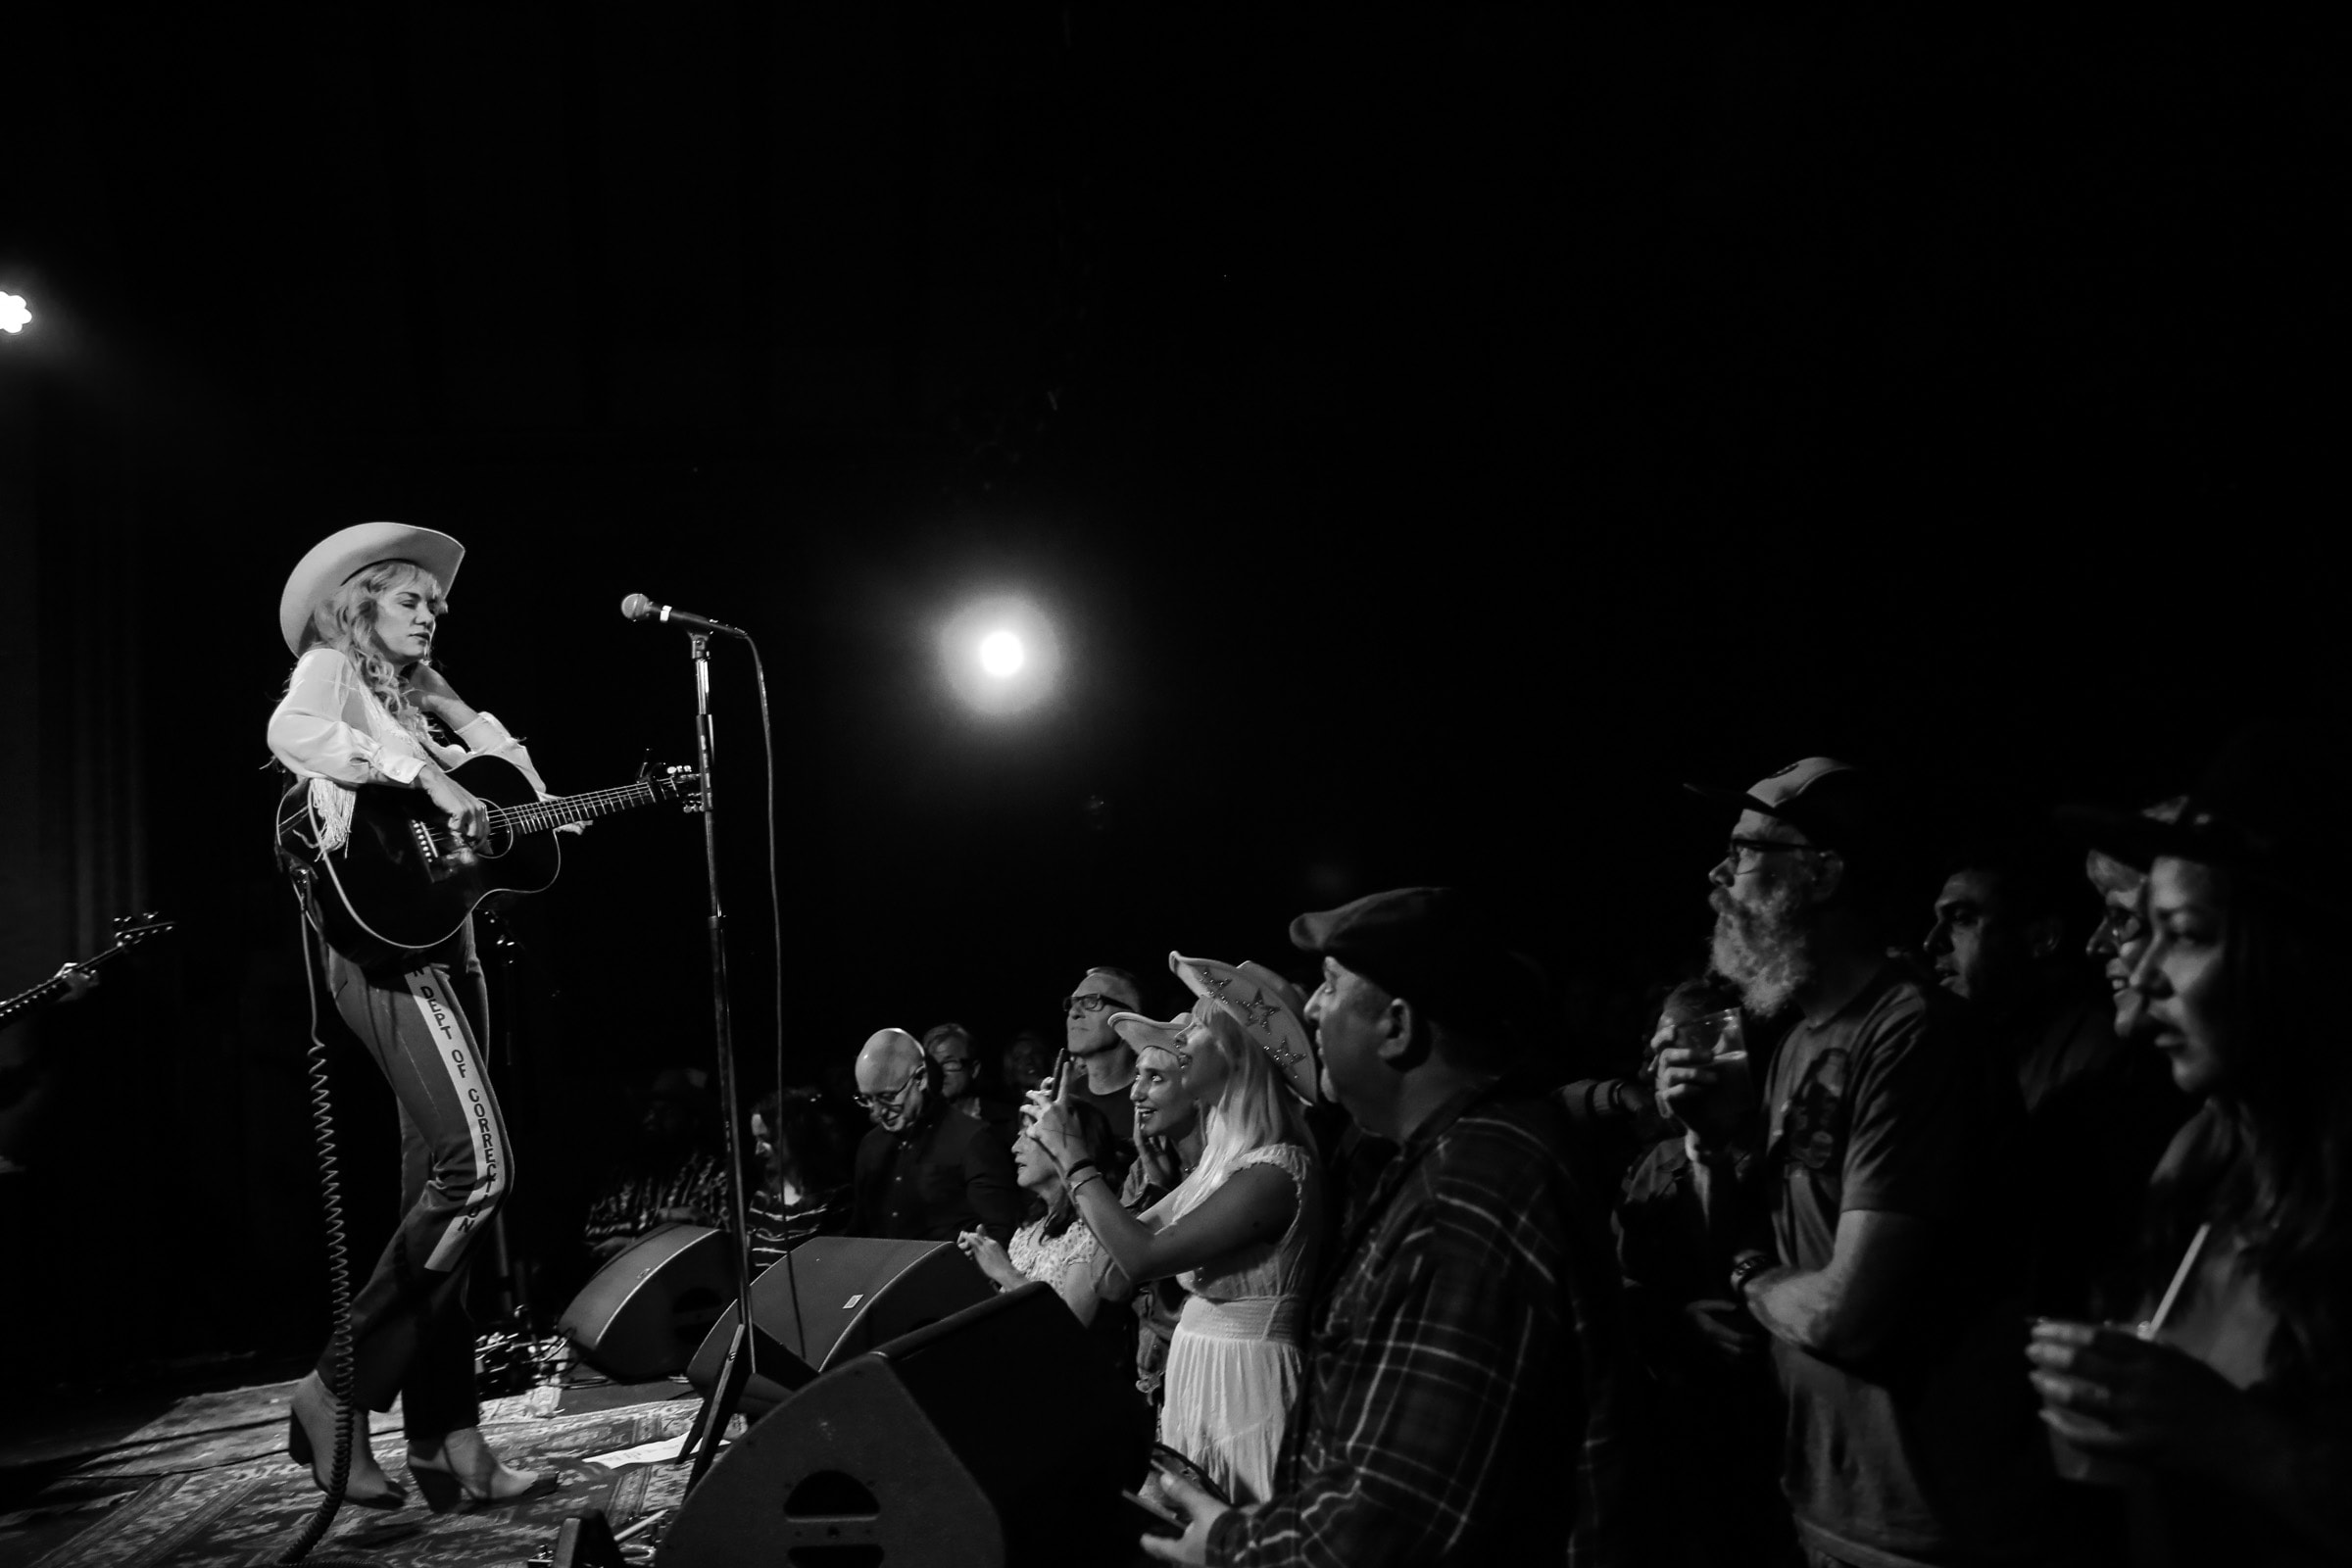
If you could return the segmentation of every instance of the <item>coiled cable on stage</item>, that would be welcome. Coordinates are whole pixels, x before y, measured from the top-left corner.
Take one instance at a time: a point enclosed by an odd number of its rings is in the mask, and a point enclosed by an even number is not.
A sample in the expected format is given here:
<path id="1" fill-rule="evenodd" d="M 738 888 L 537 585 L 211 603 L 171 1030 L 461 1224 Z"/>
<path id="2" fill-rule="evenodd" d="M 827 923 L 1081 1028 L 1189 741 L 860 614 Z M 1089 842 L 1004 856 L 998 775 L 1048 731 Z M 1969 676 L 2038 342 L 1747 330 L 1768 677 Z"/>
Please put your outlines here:
<path id="1" fill-rule="evenodd" d="M 307 868 L 293 867 L 295 888 L 302 911 L 301 932 L 305 977 L 310 1008 L 309 1088 L 318 1155 L 333 1321 L 329 1351 L 331 1371 L 330 1391 L 337 1404 L 334 1450 L 327 1490 L 299 1540 L 279 1561 L 280 1568 L 362 1568 L 353 1560 L 309 1562 L 309 1555 L 328 1530 L 343 1501 L 353 1452 L 355 1412 L 352 1400 L 351 1293 L 347 1229 L 342 1204 L 330 1088 L 329 1053 L 320 1029 L 317 974 L 318 963 L 309 917 L 311 886 Z"/>

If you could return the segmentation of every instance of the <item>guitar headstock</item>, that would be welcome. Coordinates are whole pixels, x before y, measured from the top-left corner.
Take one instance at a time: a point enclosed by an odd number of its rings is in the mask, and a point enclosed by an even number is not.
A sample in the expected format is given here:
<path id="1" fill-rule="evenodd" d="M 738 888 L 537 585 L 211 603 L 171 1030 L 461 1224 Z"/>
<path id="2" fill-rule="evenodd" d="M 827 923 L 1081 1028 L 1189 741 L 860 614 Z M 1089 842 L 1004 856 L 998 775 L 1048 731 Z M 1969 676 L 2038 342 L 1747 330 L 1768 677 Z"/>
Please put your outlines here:
<path id="1" fill-rule="evenodd" d="M 679 764 L 666 767 L 659 783 L 664 798 L 676 801 L 688 814 L 699 813 L 703 808 L 703 777 L 696 769 L 687 765 Z"/>
<path id="2" fill-rule="evenodd" d="M 177 921 L 166 918 L 153 911 L 116 916 L 112 923 L 113 946 L 118 949 L 128 949 L 149 938 L 174 929 Z"/>

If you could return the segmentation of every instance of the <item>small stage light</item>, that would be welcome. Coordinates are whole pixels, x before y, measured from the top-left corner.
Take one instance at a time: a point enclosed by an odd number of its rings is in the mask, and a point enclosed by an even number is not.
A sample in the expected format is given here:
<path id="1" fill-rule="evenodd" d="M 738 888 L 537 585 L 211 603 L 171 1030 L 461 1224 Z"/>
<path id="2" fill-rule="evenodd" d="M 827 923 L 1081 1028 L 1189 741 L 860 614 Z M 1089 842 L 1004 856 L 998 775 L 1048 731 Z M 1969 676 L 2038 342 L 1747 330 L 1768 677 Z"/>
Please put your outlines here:
<path id="1" fill-rule="evenodd" d="M 0 330 L 13 334 L 21 332 L 32 319 L 26 301 L 21 296 L 0 292 Z"/>
<path id="2" fill-rule="evenodd" d="M 1025 651 L 1018 636 L 1009 630 L 998 630 L 987 635 L 980 644 L 978 655 L 983 669 L 992 676 L 1005 678 L 1016 675 L 1026 662 Z"/>
<path id="3" fill-rule="evenodd" d="M 992 715 L 1006 715 L 1034 707 L 1053 692 L 1059 665 L 1058 642 L 1051 622 L 1033 603 L 1016 595 L 1002 595 L 971 602 L 953 613 L 941 629 L 939 647 L 944 675 L 960 698 L 973 709 Z"/>

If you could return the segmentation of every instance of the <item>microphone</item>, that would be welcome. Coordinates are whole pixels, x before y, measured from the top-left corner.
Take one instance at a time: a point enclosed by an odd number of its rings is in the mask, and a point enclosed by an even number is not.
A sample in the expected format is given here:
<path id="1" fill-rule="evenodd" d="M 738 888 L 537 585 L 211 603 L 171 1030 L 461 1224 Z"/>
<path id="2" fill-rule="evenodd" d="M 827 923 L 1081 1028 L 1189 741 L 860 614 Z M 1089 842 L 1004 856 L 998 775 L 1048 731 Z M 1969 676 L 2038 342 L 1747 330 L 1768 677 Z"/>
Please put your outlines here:
<path id="1" fill-rule="evenodd" d="M 623 599 L 620 609 L 624 618 L 634 621 L 655 620 L 695 630 L 750 640 L 748 634 L 738 628 L 665 605 L 658 605 L 643 593 L 633 593 Z"/>

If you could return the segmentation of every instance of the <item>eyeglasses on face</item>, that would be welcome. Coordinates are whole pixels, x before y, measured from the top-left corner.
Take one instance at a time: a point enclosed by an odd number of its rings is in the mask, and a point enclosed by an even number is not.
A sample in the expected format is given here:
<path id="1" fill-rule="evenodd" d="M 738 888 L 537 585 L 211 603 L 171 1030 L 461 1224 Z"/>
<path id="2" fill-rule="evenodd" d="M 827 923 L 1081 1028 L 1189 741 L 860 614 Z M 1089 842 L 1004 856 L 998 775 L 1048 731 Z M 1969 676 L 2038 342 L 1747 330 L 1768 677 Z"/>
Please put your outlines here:
<path id="1" fill-rule="evenodd" d="M 1096 1013 L 1112 1006 L 1119 1004 L 1120 999 L 1098 993 L 1079 993 L 1063 998 L 1061 1007 L 1065 1015 L 1073 1010 L 1081 1010 L 1087 1013 Z"/>
<path id="2" fill-rule="evenodd" d="M 1766 855 L 1776 853 L 1820 853 L 1819 846 L 1738 837 L 1728 839 L 1724 859 L 1730 862 L 1736 874 L 1743 874 L 1754 869 L 1756 861 Z"/>
<path id="3" fill-rule="evenodd" d="M 853 1102 L 862 1108 L 870 1108 L 878 1104 L 894 1104 L 902 1101 L 919 1077 L 919 1073 L 912 1073 L 894 1089 L 878 1092 L 872 1095 L 857 1094 L 852 1097 Z"/>
<path id="4" fill-rule="evenodd" d="M 2146 934 L 2146 921 L 2136 908 L 2109 905 L 2093 931 L 2092 946 L 2096 953 L 2120 954 L 2123 949 L 2141 940 Z"/>

